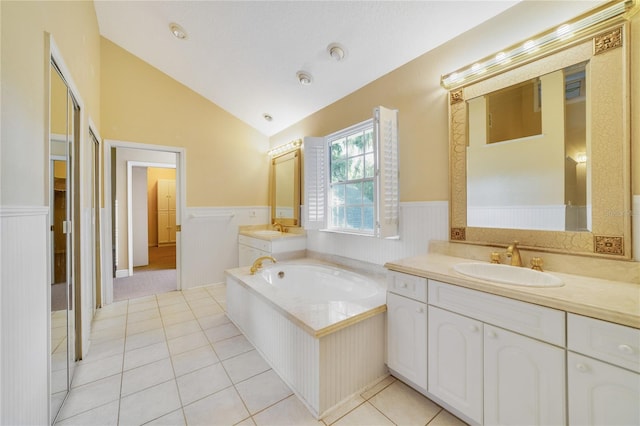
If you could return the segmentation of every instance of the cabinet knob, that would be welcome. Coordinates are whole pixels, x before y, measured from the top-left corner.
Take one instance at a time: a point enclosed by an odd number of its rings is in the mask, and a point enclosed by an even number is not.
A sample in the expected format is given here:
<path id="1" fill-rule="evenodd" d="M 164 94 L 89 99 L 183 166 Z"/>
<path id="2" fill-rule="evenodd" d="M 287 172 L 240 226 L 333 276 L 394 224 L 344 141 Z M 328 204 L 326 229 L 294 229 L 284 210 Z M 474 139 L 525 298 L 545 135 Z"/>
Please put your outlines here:
<path id="1" fill-rule="evenodd" d="M 422 307 L 418 308 L 416 310 L 417 313 L 424 313 L 424 308 Z"/>
<path id="2" fill-rule="evenodd" d="M 469 326 L 469 331 L 472 332 L 478 332 L 479 329 L 478 326 L 474 325 L 470 325 L 472 326 Z"/>
<path id="3" fill-rule="evenodd" d="M 620 344 L 618 347 L 619 351 L 620 351 L 625 354 L 633 354 L 634 351 L 632 347 L 628 345 L 624 344 Z"/>
<path id="4" fill-rule="evenodd" d="M 486 335 L 488 336 L 486 337 L 492 338 L 496 338 L 497 336 L 497 334 L 493 331 L 488 331 Z"/>
<path id="5" fill-rule="evenodd" d="M 408 286 L 407 283 L 404 283 L 404 282 L 400 284 L 400 288 L 405 288 L 405 290 Z"/>
<path id="6" fill-rule="evenodd" d="M 576 363 L 576 369 L 581 372 L 587 372 L 589 369 L 587 365 L 582 363 L 578 363 L 577 365 Z"/>

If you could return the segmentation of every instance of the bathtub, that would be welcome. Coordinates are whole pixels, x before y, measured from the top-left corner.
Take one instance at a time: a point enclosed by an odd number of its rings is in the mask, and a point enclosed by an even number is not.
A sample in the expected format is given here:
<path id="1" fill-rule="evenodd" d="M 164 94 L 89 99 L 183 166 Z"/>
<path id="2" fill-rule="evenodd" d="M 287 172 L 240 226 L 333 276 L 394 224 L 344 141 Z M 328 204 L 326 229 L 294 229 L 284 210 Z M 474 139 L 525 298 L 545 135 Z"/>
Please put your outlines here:
<path id="1" fill-rule="evenodd" d="M 373 385 L 388 375 L 384 357 L 385 343 L 386 290 L 384 280 L 380 281 L 331 265 L 308 261 L 292 261 L 267 266 L 255 275 L 250 275 L 248 267 L 226 271 L 227 293 L 227 314 L 270 365 L 291 388 L 317 419 L 321 418 L 355 394 Z"/>

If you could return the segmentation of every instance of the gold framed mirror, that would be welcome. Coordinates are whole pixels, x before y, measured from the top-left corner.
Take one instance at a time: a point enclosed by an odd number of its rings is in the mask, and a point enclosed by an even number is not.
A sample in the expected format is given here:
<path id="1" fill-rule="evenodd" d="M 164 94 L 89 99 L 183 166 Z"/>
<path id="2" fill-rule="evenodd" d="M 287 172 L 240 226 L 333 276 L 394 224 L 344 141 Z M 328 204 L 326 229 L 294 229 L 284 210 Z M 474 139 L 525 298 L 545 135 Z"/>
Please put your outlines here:
<path id="1" fill-rule="evenodd" d="M 300 227 L 300 184 L 301 150 L 298 148 L 281 154 L 276 155 L 271 158 L 270 178 L 270 194 L 271 224 L 278 223 L 287 227 Z"/>
<path id="2" fill-rule="evenodd" d="M 450 241 L 492 245 L 505 245 L 517 239 L 523 247 L 545 251 L 601 256 L 619 259 L 631 259 L 631 214 L 629 64 L 628 22 L 622 14 L 584 31 L 579 35 L 531 57 L 456 86 L 449 84 L 450 92 Z M 541 107 L 542 129 L 490 142 L 488 126 L 498 127 L 496 116 L 487 113 L 490 94 L 506 92 L 506 88 L 528 86 L 528 95 L 518 95 L 526 101 L 529 110 Z M 565 139 L 572 130 L 567 121 L 576 98 L 583 97 L 584 128 L 582 135 L 584 151 L 579 151 Z M 582 195 L 568 195 L 570 186 L 575 183 L 577 166 L 583 168 L 580 179 L 585 181 Z M 527 216 L 539 221 L 545 216 L 555 216 L 553 225 L 527 222 Z M 498 222 L 488 223 L 477 219 L 477 210 L 484 210 L 484 217 L 499 218 Z M 572 218 L 579 209 L 581 213 L 578 225 Z M 516 194 L 515 198 L 508 200 L 501 196 L 507 193 Z M 560 140 L 559 145 L 547 144 L 549 138 Z M 524 193 L 528 182 L 533 189 L 529 196 Z M 582 87 L 575 93 L 576 79 Z M 509 210 L 513 217 L 502 215 Z"/>

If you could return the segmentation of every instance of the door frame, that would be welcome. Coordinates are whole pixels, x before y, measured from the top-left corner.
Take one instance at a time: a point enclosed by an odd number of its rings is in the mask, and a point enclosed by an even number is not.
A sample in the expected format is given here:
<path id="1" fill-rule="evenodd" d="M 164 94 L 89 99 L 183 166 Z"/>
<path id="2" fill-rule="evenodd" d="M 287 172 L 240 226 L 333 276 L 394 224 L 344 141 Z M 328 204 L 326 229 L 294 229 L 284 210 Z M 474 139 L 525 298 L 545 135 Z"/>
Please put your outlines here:
<path id="1" fill-rule="evenodd" d="M 133 167 L 143 167 L 148 169 L 149 167 L 160 168 L 170 168 L 177 169 L 177 158 L 176 159 L 176 164 L 166 163 L 159 163 L 139 161 L 127 161 L 127 223 L 128 231 L 127 235 L 128 257 L 128 275 L 133 276 L 133 201 L 132 196 L 133 182 L 132 171 Z M 176 179 L 177 177 L 177 170 L 176 171 Z M 176 201 L 176 208 L 177 206 L 177 199 Z"/>
<path id="2" fill-rule="evenodd" d="M 105 139 L 103 156 L 104 160 L 104 203 L 105 207 L 104 214 L 104 222 L 108 236 L 113 230 L 114 219 L 111 212 L 111 206 L 113 202 L 111 195 L 111 157 L 111 148 L 125 148 L 161 152 L 168 152 L 176 154 L 176 225 L 177 229 L 176 236 L 176 255 L 177 289 L 182 289 L 182 270 L 181 263 L 182 255 L 181 226 L 186 210 L 186 149 L 182 147 L 165 146 L 110 139 Z M 111 273 L 111 268 L 103 267 L 103 300 L 105 304 L 113 304 L 113 277 Z M 102 242 L 102 252 L 106 258 L 102 265 L 113 265 L 112 251 L 113 247 L 111 238 L 104 238 Z"/>

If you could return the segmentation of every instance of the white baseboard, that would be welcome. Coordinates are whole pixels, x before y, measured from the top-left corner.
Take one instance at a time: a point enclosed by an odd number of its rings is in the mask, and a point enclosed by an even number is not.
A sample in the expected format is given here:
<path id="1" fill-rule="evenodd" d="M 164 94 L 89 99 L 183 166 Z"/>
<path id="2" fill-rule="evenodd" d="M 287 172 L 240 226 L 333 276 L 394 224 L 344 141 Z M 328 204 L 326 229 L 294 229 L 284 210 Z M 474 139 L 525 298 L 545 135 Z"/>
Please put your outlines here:
<path id="1" fill-rule="evenodd" d="M 117 270 L 116 273 L 116 278 L 122 278 L 127 277 L 129 276 L 129 272 L 128 269 L 123 269 L 125 270 Z"/>

